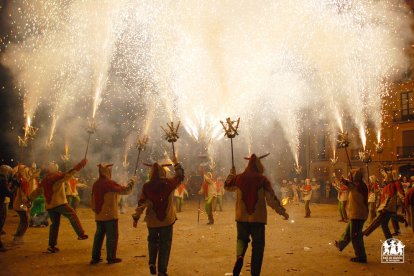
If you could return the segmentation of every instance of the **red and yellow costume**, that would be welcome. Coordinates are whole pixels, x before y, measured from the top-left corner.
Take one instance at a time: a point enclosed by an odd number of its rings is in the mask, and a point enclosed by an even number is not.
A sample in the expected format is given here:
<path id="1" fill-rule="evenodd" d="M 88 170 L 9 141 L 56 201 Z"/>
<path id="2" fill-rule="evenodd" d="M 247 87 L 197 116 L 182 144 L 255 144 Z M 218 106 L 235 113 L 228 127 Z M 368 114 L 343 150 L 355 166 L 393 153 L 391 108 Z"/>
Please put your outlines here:
<path id="1" fill-rule="evenodd" d="M 131 179 L 127 186 L 122 186 L 112 180 L 111 168 L 113 164 L 99 164 L 99 178 L 93 185 L 92 192 L 91 205 L 95 215 L 95 219 L 97 227 L 93 245 L 91 265 L 101 261 L 101 252 L 103 241 L 106 235 L 106 243 L 107 259 L 108 263 L 117 263 L 121 261 L 116 255 L 118 240 L 118 196 L 131 193 L 135 181 Z"/>
<path id="2" fill-rule="evenodd" d="M 253 241 L 251 268 L 252 275 L 260 275 L 263 257 L 265 241 L 265 225 L 267 222 L 267 212 L 266 203 L 279 214 L 284 216 L 286 220 L 288 216 L 276 196 L 271 186 L 270 182 L 263 174 L 264 169 L 259 158 L 254 153 L 250 158 L 246 158 L 249 162 L 244 172 L 236 175 L 232 172 L 227 178 L 224 186 L 226 190 L 237 193 L 235 218 L 237 223 L 237 259 L 233 271 L 233 275 L 239 275 L 243 264 L 243 259 L 251 237 Z"/>
<path id="3" fill-rule="evenodd" d="M 135 227 L 142 213 L 146 210 L 145 220 L 147 224 L 149 234 L 148 237 L 149 263 L 151 274 L 155 271 L 155 265 L 158 257 L 158 269 L 159 275 L 167 274 L 167 270 L 172 241 L 173 225 L 177 219 L 173 202 L 173 197 L 174 191 L 184 179 L 184 171 L 180 164 L 175 164 L 175 176 L 172 178 L 166 178 L 164 168 L 157 163 L 154 163 L 151 168 L 149 181 L 143 185 L 142 192 L 139 198 L 138 206 L 133 217 Z"/>
<path id="4" fill-rule="evenodd" d="M 76 165 L 70 170 L 64 173 L 58 171 L 57 165 L 53 163 L 49 164 L 47 171 L 39 186 L 30 196 L 31 200 L 33 200 L 41 194 L 43 194 L 45 198 L 45 205 L 52 223 L 50 226 L 49 239 L 49 245 L 48 252 L 55 253 L 59 251 L 56 247 L 60 223 L 60 219 L 61 215 L 65 216 L 70 222 L 77 235 L 79 240 L 85 239 L 88 237 L 85 233 L 75 212 L 68 204 L 67 198 L 65 192 L 65 182 L 86 165 L 87 161 L 88 160 L 84 159 Z"/>

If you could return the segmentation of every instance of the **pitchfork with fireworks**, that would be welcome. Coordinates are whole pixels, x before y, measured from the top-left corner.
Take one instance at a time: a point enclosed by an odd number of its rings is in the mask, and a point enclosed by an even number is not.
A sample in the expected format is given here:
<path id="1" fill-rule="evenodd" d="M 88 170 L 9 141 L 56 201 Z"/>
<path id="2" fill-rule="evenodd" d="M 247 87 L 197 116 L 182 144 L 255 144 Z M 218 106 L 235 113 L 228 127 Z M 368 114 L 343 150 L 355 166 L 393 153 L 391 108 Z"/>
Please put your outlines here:
<path id="1" fill-rule="evenodd" d="M 337 148 L 344 148 L 345 150 L 348 162 L 348 164 L 351 171 L 352 169 L 352 167 L 349 155 L 347 149 L 350 143 L 347 132 L 339 132 L 337 139 Z"/>
<path id="2" fill-rule="evenodd" d="M 232 170 L 235 170 L 234 159 L 233 142 L 233 138 L 235 138 L 238 134 L 239 136 L 238 129 L 240 121 L 240 119 L 239 117 L 236 121 L 232 121 L 229 116 L 229 118 L 226 119 L 226 122 L 220 121 L 220 122 L 222 125 L 225 132 L 225 134 L 224 135 L 230 139 L 231 143 L 231 148 L 232 166 Z"/>
<path id="3" fill-rule="evenodd" d="M 165 133 L 165 140 L 172 144 L 173 158 L 176 159 L 174 143 L 179 139 L 178 132 L 180 124 L 180 120 L 177 125 L 178 126 L 174 126 L 174 122 L 167 123 L 167 129 L 166 129 L 161 126 L 161 127 Z"/>
<path id="4" fill-rule="evenodd" d="M 40 128 L 33 127 L 31 124 L 31 120 L 28 116 L 26 125 L 23 127 L 24 133 L 24 137 L 18 136 L 18 144 L 20 148 L 20 162 L 22 162 L 23 155 L 24 149 L 28 147 L 29 143 L 30 140 L 34 140 L 35 137 L 39 129 Z"/>
<path id="5" fill-rule="evenodd" d="M 89 147 L 91 135 L 95 133 L 96 131 L 96 123 L 94 119 L 91 119 L 87 128 L 86 131 L 88 134 L 88 138 L 85 152 L 84 159 L 86 159 Z"/>
<path id="6" fill-rule="evenodd" d="M 138 166 L 140 157 L 142 151 L 144 151 L 149 139 L 147 135 L 145 135 L 141 138 L 138 138 L 137 140 L 136 147 L 138 151 L 138 153 L 136 163 L 135 165 L 134 176 L 136 176 Z"/>
<path id="7" fill-rule="evenodd" d="M 369 163 L 371 163 L 372 162 L 371 151 L 367 149 L 359 152 L 359 158 L 364 164 L 365 162 L 367 173 L 367 177 L 369 182 Z"/>

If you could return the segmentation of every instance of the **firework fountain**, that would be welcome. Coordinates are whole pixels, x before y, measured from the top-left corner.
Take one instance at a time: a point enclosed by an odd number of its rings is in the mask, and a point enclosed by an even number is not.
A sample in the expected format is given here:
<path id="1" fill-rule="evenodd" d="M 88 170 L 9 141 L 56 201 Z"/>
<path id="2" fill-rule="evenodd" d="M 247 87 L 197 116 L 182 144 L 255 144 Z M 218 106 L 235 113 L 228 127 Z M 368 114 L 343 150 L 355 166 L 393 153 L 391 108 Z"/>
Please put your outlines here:
<path id="1" fill-rule="evenodd" d="M 129 114 L 149 110 L 157 123 L 173 113 L 183 119 L 183 126 L 195 140 L 203 132 L 216 136 L 216 121 L 228 114 L 243 117 L 243 131 L 252 134 L 243 136 L 246 144 L 265 148 L 270 144 L 275 131 L 282 132 L 285 140 L 278 141 L 274 149 L 282 161 L 293 162 L 299 167 L 300 136 L 303 126 L 303 110 L 312 110 L 305 119 L 317 122 L 322 118 L 341 130 L 355 127 L 366 133 L 365 126 L 370 122 L 379 133 L 381 122 L 381 98 L 387 95 L 389 86 L 409 65 L 403 49 L 409 47 L 412 36 L 408 11 L 402 1 L 388 0 L 377 1 L 277 0 L 259 4 L 255 1 L 172 1 L 141 1 L 119 0 L 86 1 L 76 0 L 67 2 L 52 0 L 48 1 L 14 1 L 7 5 L 9 24 L 14 33 L 18 33 L 16 41 L 5 41 L 7 46 L 1 56 L 1 63 L 9 69 L 23 95 L 25 112 L 31 119 L 39 107 L 58 105 L 50 99 L 64 99 L 65 109 L 55 108 L 57 117 L 68 130 L 56 126 L 56 136 L 63 136 L 68 131 L 79 138 L 80 120 L 92 115 L 91 120 L 96 120 L 96 112 L 106 118 L 99 136 L 113 136 L 119 129 L 107 125 L 116 125 L 119 117 L 129 122 L 137 119 Z M 225 149 L 213 137 L 214 152 L 222 153 Z M 88 141 L 96 128 L 89 128 L 88 135 Z M 341 120 L 342 116 L 349 116 L 344 127 Z M 51 134 L 40 131 L 39 135 L 46 137 Z M 93 107 L 86 109 L 92 97 Z M 336 132 L 331 126 L 330 133 Z"/>
<path id="2" fill-rule="evenodd" d="M 167 129 L 163 128 L 161 125 L 161 127 L 165 134 L 165 140 L 170 143 L 171 143 L 172 146 L 173 160 L 176 160 L 177 158 L 175 151 L 174 143 L 179 139 L 178 132 L 180 124 L 180 120 L 176 126 L 174 126 L 174 122 L 171 121 L 170 123 L 167 123 Z"/>

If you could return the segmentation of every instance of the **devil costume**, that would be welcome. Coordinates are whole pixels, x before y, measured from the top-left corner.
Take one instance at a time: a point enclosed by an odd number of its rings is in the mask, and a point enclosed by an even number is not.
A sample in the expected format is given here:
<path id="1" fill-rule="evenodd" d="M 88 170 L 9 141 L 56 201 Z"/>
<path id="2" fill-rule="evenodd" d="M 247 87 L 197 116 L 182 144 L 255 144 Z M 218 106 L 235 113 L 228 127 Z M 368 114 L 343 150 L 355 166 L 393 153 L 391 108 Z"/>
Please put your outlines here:
<path id="1" fill-rule="evenodd" d="M 142 213 L 146 210 L 145 220 L 147 224 L 149 234 L 148 235 L 149 266 L 151 274 L 156 275 L 156 261 L 158 255 L 158 275 L 167 275 L 167 269 L 172 242 L 173 230 L 173 225 L 177 219 L 173 201 L 174 191 L 184 179 L 184 171 L 179 163 L 175 163 L 175 177 L 171 178 L 166 178 L 164 168 L 155 162 L 151 167 L 149 181 L 143 185 L 142 190 L 135 213 L 132 215 L 135 228 Z"/>
<path id="2" fill-rule="evenodd" d="M 367 259 L 364 245 L 362 229 L 365 222 L 368 217 L 368 188 L 364 182 L 361 170 L 356 170 L 352 172 L 353 176 L 350 181 L 345 179 L 341 179 L 341 183 L 345 185 L 349 188 L 347 211 L 348 217 L 350 220 L 340 240 L 335 242 L 336 247 L 341 251 L 351 242 L 353 246 L 356 257 L 351 259 L 351 261 L 356 262 L 366 263 L 366 259 Z"/>
<path id="3" fill-rule="evenodd" d="M 99 164 L 99 178 L 93 185 L 92 192 L 91 205 L 95 215 L 96 226 L 97 226 L 93 245 L 91 265 L 101 262 L 101 252 L 103 241 L 106 235 L 106 242 L 107 260 L 109 264 L 118 263 L 122 261 L 121 259 L 116 257 L 117 246 L 118 242 L 118 195 L 126 195 L 131 193 L 135 181 L 131 179 L 127 186 L 122 186 L 112 180 L 112 171 L 111 173 L 112 164 Z"/>
<path id="4" fill-rule="evenodd" d="M 251 270 L 251 275 L 260 275 L 263 257 L 265 242 L 265 225 L 267 222 L 267 214 L 266 203 L 279 214 L 288 219 L 288 215 L 285 210 L 281 205 L 274 192 L 268 179 L 263 175 L 264 169 L 260 159 L 268 156 L 257 157 L 254 153 L 250 158 L 246 158 L 249 162 L 244 172 L 240 174 L 234 174 L 233 169 L 226 180 L 224 188 L 228 191 L 232 192 L 237 191 L 236 210 L 235 218 L 237 223 L 237 259 L 233 271 L 233 275 L 239 275 L 243 265 L 243 260 L 250 241 L 250 236 L 252 239 L 252 247 Z"/>
<path id="5" fill-rule="evenodd" d="M 72 169 L 65 173 L 59 172 L 56 164 L 50 162 L 46 173 L 42 179 L 40 186 L 29 196 L 32 200 L 36 198 L 41 194 L 44 194 L 46 209 L 48 212 L 51 222 L 49 234 L 49 246 L 47 250 L 51 253 L 56 253 L 60 250 L 56 247 L 60 223 L 61 214 L 67 218 L 68 218 L 73 228 L 78 236 L 78 240 L 83 240 L 88 238 L 75 212 L 68 204 L 65 192 L 65 182 L 86 165 L 87 161 L 88 160 L 84 159 L 76 165 Z"/>

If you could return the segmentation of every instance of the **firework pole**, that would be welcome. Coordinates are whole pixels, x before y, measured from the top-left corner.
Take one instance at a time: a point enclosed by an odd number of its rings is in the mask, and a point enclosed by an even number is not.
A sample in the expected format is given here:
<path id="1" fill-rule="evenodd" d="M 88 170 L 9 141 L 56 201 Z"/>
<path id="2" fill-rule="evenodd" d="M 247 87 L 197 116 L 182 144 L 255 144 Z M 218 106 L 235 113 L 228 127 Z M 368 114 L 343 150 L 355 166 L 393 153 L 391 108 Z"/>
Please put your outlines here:
<path id="1" fill-rule="evenodd" d="M 145 150 L 146 145 L 148 142 L 148 136 L 144 135 L 143 137 L 137 140 L 136 146 L 138 150 L 137 160 L 136 161 L 134 173 L 134 176 L 136 176 L 140 157 L 142 151 Z"/>
<path id="2" fill-rule="evenodd" d="M 230 139 L 231 143 L 231 149 L 232 165 L 232 169 L 235 169 L 234 160 L 233 140 L 237 135 L 239 135 L 237 130 L 238 130 L 239 125 L 240 121 L 240 119 L 239 117 L 236 121 L 232 121 L 229 116 L 229 118 L 226 119 L 226 122 L 220 121 L 220 122 L 222 125 L 225 133 L 224 135 Z"/>
<path id="3" fill-rule="evenodd" d="M 348 150 L 347 149 L 350 143 L 347 132 L 339 132 L 337 140 L 337 148 L 344 148 L 345 150 L 348 162 L 348 167 L 349 165 L 350 170 L 352 170 L 352 166 L 348 152 Z"/>
<path id="4" fill-rule="evenodd" d="M 370 150 L 364 150 L 359 152 L 359 157 L 362 162 L 365 163 L 367 172 L 367 182 L 369 185 L 369 163 L 373 162 L 372 161 L 371 152 Z"/>
<path id="5" fill-rule="evenodd" d="M 167 123 L 167 127 L 169 127 L 166 129 L 161 126 L 161 127 L 165 133 L 165 140 L 172 144 L 173 158 L 173 160 L 176 160 L 175 149 L 174 144 L 179 138 L 178 134 L 178 130 L 180 125 L 180 120 L 175 128 L 174 123 L 174 122 Z"/>
<path id="6" fill-rule="evenodd" d="M 86 159 L 89 147 L 89 146 L 91 135 L 95 133 L 96 131 L 96 124 L 94 119 L 91 119 L 89 123 L 88 128 L 86 130 L 88 134 L 88 136 L 86 148 L 85 152 L 84 159 Z"/>

